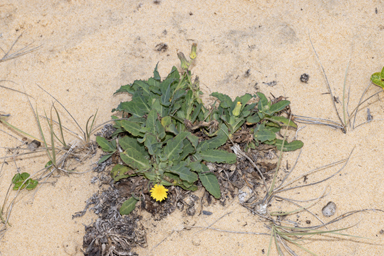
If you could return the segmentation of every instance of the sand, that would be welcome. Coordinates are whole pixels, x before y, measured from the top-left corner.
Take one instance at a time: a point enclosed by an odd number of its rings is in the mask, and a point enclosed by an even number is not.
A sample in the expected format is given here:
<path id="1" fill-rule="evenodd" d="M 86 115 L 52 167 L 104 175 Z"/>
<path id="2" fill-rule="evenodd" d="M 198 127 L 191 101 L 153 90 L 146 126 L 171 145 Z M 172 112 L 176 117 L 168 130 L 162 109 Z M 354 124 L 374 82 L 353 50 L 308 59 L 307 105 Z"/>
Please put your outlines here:
<path id="1" fill-rule="evenodd" d="M 211 92 L 218 91 L 234 97 L 246 93 L 254 94 L 257 90 L 267 95 L 286 96 L 290 100 L 293 114 L 338 120 L 333 107 L 323 74 L 310 43 L 311 38 L 335 95 L 341 99 L 346 66 L 350 63 L 346 84 L 350 91 L 349 112 L 355 107 L 373 72 L 381 71 L 384 50 L 382 46 L 384 5 L 383 1 L 264 1 L 175 1 L 163 0 L 156 4 L 152 1 L 37 1 L 4 1 L 0 3 L 0 45 L 5 51 L 19 35 L 24 33 L 15 47 L 16 51 L 29 43 L 42 47 L 31 53 L 0 64 L 0 79 L 13 81 L 0 84 L 19 90 L 25 90 L 36 99 L 32 103 L 42 113 L 48 110 L 54 100 L 38 88 L 38 84 L 62 102 L 83 127 L 89 117 L 98 109 L 97 123 L 110 119 L 111 111 L 120 101 L 127 100 L 127 95 L 111 95 L 122 85 L 150 77 L 157 62 L 161 76 L 165 76 L 178 61 L 176 51 L 189 52 L 192 42 L 198 43 L 198 58 L 192 74 L 199 75 L 206 102 Z M 340 175 L 319 186 L 304 188 L 289 195 L 302 200 L 319 196 L 327 184 L 331 189 L 328 196 L 311 209 L 321 216 L 321 209 L 329 200 L 337 204 L 336 217 L 347 211 L 371 208 L 384 209 L 382 175 L 384 163 L 383 150 L 382 122 L 377 120 L 346 133 L 323 126 L 306 125 L 297 135 L 305 144 L 295 175 L 344 158 L 355 148 L 350 161 Z M 84 217 L 72 220 L 72 214 L 83 209 L 88 198 L 99 189 L 98 185 L 89 183 L 94 173 L 57 177 L 54 184 L 45 184 L 35 193 L 23 191 L 11 214 L 11 224 L 0 244 L 1 255 L 82 255 L 81 250 L 84 224 L 89 225 L 97 216 L 88 212 Z M 143 223 L 147 229 L 148 247 L 133 249 L 140 255 L 261 255 L 268 250 L 269 236 L 236 234 L 208 230 L 195 234 L 196 230 L 182 230 L 186 223 L 206 226 L 231 211 L 213 226 L 231 231 L 268 232 L 259 219 L 234 201 L 224 208 L 218 205 L 207 209 L 215 214 L 208 216 L 184 217 L 178 211 L 160 222 L 154 222 L 149 215 L 144 215 Z M 343 241 L 311 241 L 305 246 L 320 255 L 382 255 L 384 235 L 379 233 L 384 227 L 382 213 L 375 212 L 357 215 L 333 226 L 338 228 L 359 223 L 346 233 L 372 238 L 363 242 Z M 12 115 L 7 120 L 14 125 L 37 136 L 38 129 L 26 96 L 0 87 L 0 112 Z M 2 202 L 11 180 L 17 169 L 34 173 L 41 169 L 48 160 L 45 154 L 40 157 L 22 157 L 15 161 L 7 160 L 0 175 L 0 202 Z M 369 108 L 375 120 L 384 118 L 384 104 L 380 94 Z M 0 147 L 14 147 L 20 145 L 19 141 L 0 131 Z M 78 132 L 77 127 L 67 114 L 60 109 L 65 125 Z M 89 171 L 98 160 L 96 156 L 76 170 Z M 310 178 L 310 182 L 330 174 L 336 169 L 328 169 Z M 284 156 L 283 163 L 287 161 L 292 165 L 298 151 Z M 154 50 L 159 43 L 166 43 L 169 47 L 164 53 Z M 366 107 L 359 113 L 356 123 L 366 121 Z M 299 78 L 304 72 L 310 75 L 308 83 L 302 83 Z M 380 91 L 380 87 L 372 86 L 367 94 Z M 169 235 L 165 241 L 152 250 L 151 249 Z M 273 81 L 278 82 L 274 87 L 267 84 Z M 299 255 L 307 255 L 296 248 Z M 2 125 L 1 130 L 10 131 Z"/>

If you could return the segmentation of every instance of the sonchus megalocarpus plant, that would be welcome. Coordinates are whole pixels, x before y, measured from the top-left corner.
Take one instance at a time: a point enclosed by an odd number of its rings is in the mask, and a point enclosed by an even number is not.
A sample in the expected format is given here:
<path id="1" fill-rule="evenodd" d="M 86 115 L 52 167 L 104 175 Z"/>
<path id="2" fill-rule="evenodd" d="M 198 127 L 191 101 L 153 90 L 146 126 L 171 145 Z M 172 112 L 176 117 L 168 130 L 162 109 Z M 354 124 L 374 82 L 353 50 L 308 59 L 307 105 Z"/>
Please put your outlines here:
<path id="1" fill-rule="evenodd" d="M 208 140 L 201 140 L 190 132 L 186 125 L 186 120 L 193 124 L 198 118 L 202 119 L 205 111 L 200 96 L 201 92 L 197 83 L 191 83 L 191 73 L 188 69 L 188 64 L 180 74 L 174 66 L 169 75 L 162 81 L 156 67 L 153 77 L 145 81 L 137 80 L 131 84 L 122 86 L 116 93 L 127 92 L 132 95 L 132 100 L 120 103 L 118 107 L 112 111 L 121 111 L 126 120 L 115 120 L 116 131 L 113 137 L 118 141 L 117 145 L 113 142 L 109 142 L 99 136 L 97 140 L 102 148 L 110 154 L 114 152 L 117 146 L 121 148 L 120 157 L 124 165 L 117 164 L 112 170 L 112 176 L 115 181 L 132 176 L 141 175 L 157 184 L 165 186 L 179 186 L 187 190 L 197 191 L 196 181 L 200 180 L 205 189 L 216 198 L 221 198 L 221 193 L 217 178 L 206 166 L 205 162 L 228 163 L 236 163 L 236 154 L 216 149 L 227 142 L 226 125 L 220 125 L 216 136 Z M 124 215 L 130 213 L 137 199 L 133 196 L 122 206 Z"/>
<path id="2" fill-rule="evenodd" d="M 260 140 L 263 129 L 272 130 L 277 133 L 284 124 L 295 127 L 294 123 L 285 118 L 274 116 L 289 104 L 286 100 L 280 103 L 270 104 L 263 94 L 258 94 L 259 103 L 247 104 L 254 96 L 246 94 L 232 101 L 228 95 L 213 92 L 212 96 L 219 98 L 220 105 L 209 110 L 203 106 L 202 102 L 198 79 L 192 83 L 190 67 L 196 56 L 196 45 L 193 45 L 189 60 L 181 53 L 177 54 L 181 62 L 182 71 L 180 72 L 174 66 L 166 78 L 162 80 L 156 66 L 153 77 L 146 80 L 137 80 L 130 84 L 122 86 L 116 93 L 128 93 L 132 95 L 131 100 L 119 104 L 117 108 L 111 111 L 121 112 L 124 120 L 114 117 L 116 130 L 110 142 L 104 138 L 97 137 L 97 142 L 107 154 L 99 161 L 104 161 L 118 151 L 123 164 L 118 164 L 113 167 L 111 174 L 115 181 L 133 176 L 141 175 L 150 180 L 163 192 L 161 196 L 152 193 L 155 199 L 161 201 L 166 198 L 166 190 L 162 186 L 179 186 L 184 189 L 194 191 L 198 189 L 196 182 L 200 180 L 205 189 L 216 198 L 221 198 L 220 186 L 216 177 L 208 168 L 205 162 L 228 163 L 236 163 L 236 155 L 218 148 L 226 143 L 228 139 L 246 123 L 255 126 L 255 143 L 264 142 L 278 145 L 278 140 L 274 137 L 267 140 Z M 134 195 L 124 203 L 119 211 L 123 214 L 128 214 L 134 209 L 138 199 Z M 210 138 L 205 140 L 190 133 L 200 128 Z"/>

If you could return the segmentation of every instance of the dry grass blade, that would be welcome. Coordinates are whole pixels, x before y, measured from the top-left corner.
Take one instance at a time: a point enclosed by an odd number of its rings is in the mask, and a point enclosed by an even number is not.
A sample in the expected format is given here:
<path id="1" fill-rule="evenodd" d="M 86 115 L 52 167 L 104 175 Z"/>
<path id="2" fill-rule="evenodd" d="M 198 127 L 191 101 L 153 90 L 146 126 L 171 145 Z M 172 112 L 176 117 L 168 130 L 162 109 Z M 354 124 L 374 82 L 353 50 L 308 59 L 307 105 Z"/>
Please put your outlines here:
<path id="1" fill-rule="evenodd" d="M 23 94 L 32 98 L 33 98 L 31 95 L 27 94 L 24 92 L 8 87 L 1 85 L 0 86 L 0 87 L 6 89 L 16 92 Z M 0 80 L 0 82 L 11 82 L 15 84 L 18 84 L 10 80 Z"/>
<path id="2" fill-rule="evenodd" d="M 313 50 L 316 56 L 318 62 L 321 68 L 323 74 L 325 78 L 327 87 L 330 95 L 331 96 L 331 100 L 333 104 L 335 110 L 339 120 L 340 120 L 340 124 L 342 125 L 342 129 L 345 134 L 346 130 L 345 132 L 345 126 L 336 106 L 336 104 L 334 100 L 334 96 L 332 91 L 326 74 L 323 66 L 315 49 L 312 42 L 310 35 L 310 33 L 308 33 L 309 35 L 309 39 Z"/>
<path id="3" fill-rule="evenodd" d="M 50 96 L 63 107 L 63 108 L 69 115 L 76 124 L 78 127 L 82 132 L 84 136 L 84 141 L 86 137 L 86 133 L 85 132 L 81 127 L 77 121 L 65 107 L 65 106 L 52 95 L 43 88 L 40 85 L 36 84 L 37 86 Z"/>
<path id="4" fill-rule="evenodd" d="M 36 50 L 42 46 L 40 45 L 35 47 L 31 46 L 34 44 L 32 43 L 31 43 L 24 47 L 12 53 L 11 52 L 13 48 L 16 44 L 23 34 L 24 33 L 21 33 L 11 46 L 8 51 L 4 51 L 0 46 L 0 50 L 5 54 L 1 57 L 0 62 L 0 63 L 3 62 L 20 57 L 27 54 L 32 52 Z"/>

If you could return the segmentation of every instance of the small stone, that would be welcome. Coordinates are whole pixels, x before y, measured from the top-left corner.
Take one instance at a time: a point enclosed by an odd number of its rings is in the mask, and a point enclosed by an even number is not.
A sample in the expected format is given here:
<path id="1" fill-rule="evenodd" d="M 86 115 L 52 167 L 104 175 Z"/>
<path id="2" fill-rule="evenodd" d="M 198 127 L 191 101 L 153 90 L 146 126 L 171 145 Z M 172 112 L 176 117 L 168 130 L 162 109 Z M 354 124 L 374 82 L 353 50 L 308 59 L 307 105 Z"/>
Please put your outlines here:
<path id="1" fill-rule="evenodd" d="M 331 201 L 327 203 L 327 205 L 323 207 L 322 212 L 325 217 L 330 217 L 334 215 L 336 211 L 336 204 L 333 202 Z"/>
<path id="2" fill-rule="evenodd" d="M 309 75 L 305 73 L 300 76 L 300 81 L 304 83 L 307 83 L 309 79 Z"/>
<path id="3" fill-rule="evenodd" d="M 203 212 L 202 210 L 203 215 L 212 215 L 213 213 L 212 212 L 203 210 Z"/>
<path id="4" fill-rule="evenodd" d="M 37 141 L 38 140 L 33 140 L 32 142 L 27 145 L 29 146 L 27 146 L 30 151 L 34 151 L 41 146 L 41 142 Z"/>
<path id="5" fill-rule="evenodd" d="M 192 240 L 192 244 L 196 246 L 200 246 L 201 242 L 201 239 L 197 238 L 195 238 Z"/>

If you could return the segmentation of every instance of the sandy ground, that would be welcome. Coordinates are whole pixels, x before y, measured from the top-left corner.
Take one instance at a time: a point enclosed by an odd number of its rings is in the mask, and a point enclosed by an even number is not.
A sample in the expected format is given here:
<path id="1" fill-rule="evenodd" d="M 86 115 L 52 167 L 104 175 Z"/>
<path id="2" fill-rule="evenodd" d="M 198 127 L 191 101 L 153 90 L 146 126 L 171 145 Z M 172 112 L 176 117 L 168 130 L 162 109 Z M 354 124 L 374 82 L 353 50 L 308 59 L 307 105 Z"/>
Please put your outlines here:
<path id="1" fill-rule="evenodd" d="M 216 90 L 234 97 L 248 92 L 254 94 L 256 89 L 268 95 L 283 95 L 289 98 L 294 114 L 338 120 L 332 105 L 321 70 L 309 40 L 310 36 L 327 74 L 332 90 L 341 100 L 345 69 L 351 60 L 346 84 L 350 89 L 350 112 L 355 107 L 372 73 L 381 70 L 383 65 L 384 1 L 277 1 L 273 0 L 243 1 L 177 1 L 163 0 L 158 4 L 148 1 L 41 1 L 35 0 L 27 1 L 1 0 L 0 5 L 0 46 L 6 50 L 21 32 L 25 33 L 16 46 L 16 50 L 30 43 L 42 46 L 33 53 L 0 64 L 0 79 L 13 81 L 0 84 L 20 90 L 25 86 L 27 92 L 33 96 L 40 112 L 48 109 L 53 100 L 35 85 L 38 84 L 60 100 L 84 128 L 87 119 L 98 109 L 98 123 L 108 120 L 112 109 L 121 101 L 126 99 L 125 95 L 111 96 L 122 85 L 150 77 L 155 66 L 159 61 L 159 72 L 164 76 L 179 62 L 176 55 L 177 49 L 187 54 L 193 41 L 198 43 L 198 58 L 193 73 L 199 75 L 205 96 Z M 337 204 L 336 216 L 348 211 L 370 208 L 384 209 L 383 168 L 384 164 L 382 122 L 376 121 L 345 133 L 325 127 L 308 125 L 299 132 L 299 138 L 306 144 L 296 169 L 296 174 L 345 158 L 355 146 L 352 158 L 341 174 L 321 185 L 293 192 L 290 196 L 303 200 L 318 196 L 327 184 L 331 188 L 329 196 L 311 209 L 321 217 L 321 208 L 330 200 Z M 54 185 L 45 183 L 35 194 L 24 191 L 13 210 L 9 228 L 0 244 L 1 255 L 82 255 L 80 250 L 85 224 L 89 224 L 97 217 L 89 212 L 81 219 L 72 219 L 72 214 L 83 209 L 85 200 L 98 190 L 98 186 L 90 183 L 93 172 L 84 174 L 58 177 Z M 235 202 L 226 207 L 212 206 L 213 215 L 187 218 L 177 212 L 161 222 L 154 222 L 145 214 L 143 222 L 147 229 L 148 247 L 134 249 L 141 255 L 261 255 L 268 250 L 269 236 L 232 234 L 209 230 L 194 234 L 197 230 L 181 231 L 186 222 L 204 227 L 230 211 L 214 227 L 231 231 L 267 232 L 261 221 Z M 328 236 L 304 245 L 319 255 L 382 255 L 384 235 L 379 232 L 384 228 L 383 213 L 359 214 L 332 227 L 337 228 L 359 223 L 346 233 L 373 239 L 355 242 L 347 240 L 327 241 Z M 0 112 L 12 114 L 8 121 L 14 125 L 37 136 L 38 130 L 26 97 L 18 93 L 0 88 Z M 0 202 L 2 202 L 11 180 L 17 170 L 35 173 L 46 164 L 47 156 L 22 157 L 5 165 L 0 176 Z M 384 118 L 384 103 L 376 96 L 376 103 L 369 107 L 374 119 Z M 12 147 L 20 145 L 19 141 L 0 131 L 0 147 Z M 60 110 L 65 125 L 78 132 L 74 123 L 64 111 Z M 332 173 L 336 169 L 328 169 L 309 179 L 314 181 Z M 76 170 L 85 172 L 97 161 L 96 157 Z M 154 49 L 158 43 L 167 43 L 168 50 L 160 53 Z M 358 114 L 357 124 L 366 120 L 366 108 Z M 309 83 L 301 83 L 299 79 L 302 73 L 310 74 Z M 298 152 L 283 157 L 292 165 Z M 377 92 L 381 89 L 373 85 L 367 93 Z M 168 239 L 151 251 L 151 249 L 169 235 Z M 266 84 L 273 81 L 278 82 L 274 87 Z M 296 248 L 299 255 L 307 255 Z M 248 69 L 251 75 L 243 76 Z"/>

